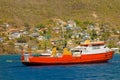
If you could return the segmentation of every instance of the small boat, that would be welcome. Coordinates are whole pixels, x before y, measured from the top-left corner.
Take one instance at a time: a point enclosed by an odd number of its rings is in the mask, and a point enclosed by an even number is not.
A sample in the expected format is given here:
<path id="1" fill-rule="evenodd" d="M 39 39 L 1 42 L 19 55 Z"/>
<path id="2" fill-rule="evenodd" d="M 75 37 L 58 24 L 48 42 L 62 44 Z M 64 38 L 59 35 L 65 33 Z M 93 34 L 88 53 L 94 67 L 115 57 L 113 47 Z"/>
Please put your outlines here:
<path id="1" fill-rule="evenodd" d="M 115 53 L 119 54 L 120 53 L 120 49 L 118 48 L 111 48 L 114 52 L 115 50 Z"/>
<path id="2" fill-rule="evenodd" d="M 54 55 L 50 53 L 37 55 L 37 56 L 30 53 L 31 54 L 25 53 L 24 53 L 23 49 L 22 51 L 21 62 L 25 65 L 30 66 L 34 66 L 39 65 L 37 66 L 44 65 L 56 65 L 71 64 L 77 64 L 92 63 L 101 63 L 106 62 L 112 58 L 114 53 L 114 51 L 109 48 L 105 46 L 105 42 L 104 42 L 98 41 L 100 42 L 89 42 L 83 43 L 78 46 L 73 48 L 72 48 L 69 52 L 67 48 L 64 48 L 63 52 L 62 54 L 58 53 L 54 50 L 52 51 L 56 53 L 55 55 Z"/>

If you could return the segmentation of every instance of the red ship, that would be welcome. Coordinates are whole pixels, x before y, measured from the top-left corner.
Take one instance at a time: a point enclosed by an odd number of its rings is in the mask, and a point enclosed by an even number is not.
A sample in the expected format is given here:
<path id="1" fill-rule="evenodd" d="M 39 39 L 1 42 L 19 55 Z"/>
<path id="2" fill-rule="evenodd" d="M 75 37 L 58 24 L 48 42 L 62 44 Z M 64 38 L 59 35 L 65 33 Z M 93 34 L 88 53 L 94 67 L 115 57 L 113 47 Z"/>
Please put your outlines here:
<path id="1" fill-rule="evenodd" d="M 52 53 L 46 54 L 48 55 L 44 54 L 43 54 L 36 56 L 30 53 L 29 55 L 27 52 L 27 54 L 22 51 L 22 53 L 21 60 L 24 65 L 31 66 L 40 65 L 38 66 L 43 65 L 56 65 L 71 64 L 76 64 L 91 63 L 101 63 L 106 62 L 112 58 L 114 53 L 114 51 L 105 46 L 105 42 L 95 42 L 91 43 L 86 43 L 80 44 L 81 45 L 74 48 L 72 48 L 69 52 L 67 48 L 64 48 L 63 53 L 61 54 L 56 52 L 56 49 L 54 48 Z"/>

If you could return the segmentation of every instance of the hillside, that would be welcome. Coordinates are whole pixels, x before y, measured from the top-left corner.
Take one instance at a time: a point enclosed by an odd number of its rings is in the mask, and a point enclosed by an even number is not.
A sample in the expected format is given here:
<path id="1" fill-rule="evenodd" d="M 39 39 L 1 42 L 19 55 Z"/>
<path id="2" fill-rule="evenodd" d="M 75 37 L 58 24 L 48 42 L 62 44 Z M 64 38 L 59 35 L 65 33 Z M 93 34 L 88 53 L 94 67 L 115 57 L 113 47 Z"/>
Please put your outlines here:
<path id="1" fill-rule="evenodd" d="M 0 0 L 0 50 L 0 54 L 7 53 L 5 54 L 11 53 L 9 54 L 16 53 L 20 53 L 22 47 L 25 46 L 27 51 L 28 49 L 26 48 L 31 48 L 35 51 L 40 50 L 45 50 L 54 46 L 59 46 L 59 49 L 63 49 L 62 48 L 65 44 L 72 47 L 77 45 L 81 42 L 87 39 L 90 39 L 94 41 L 97 40 L 102 40 L 107 42 L 107 46 L 111 47 L 109 48 L 115 47 L 120 48 L 120 21 L 119 23 L 120 17 L 120 0 Z M 69 42 L 71 45 L 68 45 Z"/>
<path id="2" fill-rule="evenodd" d="M 34 25 L 40 22 L 42 23 L 46 23 L 49 19 L 55 18 L 59 18 L 65 20 L 71 19 L 75 20 L 79 20 L 83 21 L 87 20 L 95 22 L 102 22 L 109 23 L 111 26 L 116 27 L 120 27 L 119 19 L 120 19 L 120 0 L 0 0 L 0 20 L 1 24 L 3 22 L 13 23 L 19 25 L 23 25 L 21 24 L 27 23 L 31 25 Z"/>

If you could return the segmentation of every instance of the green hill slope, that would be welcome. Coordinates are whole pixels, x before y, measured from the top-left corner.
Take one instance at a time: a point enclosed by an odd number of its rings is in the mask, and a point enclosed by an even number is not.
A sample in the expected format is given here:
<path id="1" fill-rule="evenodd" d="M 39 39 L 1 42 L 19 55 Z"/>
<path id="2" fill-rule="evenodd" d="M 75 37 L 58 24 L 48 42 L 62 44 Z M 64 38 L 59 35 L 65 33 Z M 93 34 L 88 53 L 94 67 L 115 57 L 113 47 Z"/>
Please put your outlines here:
<path id="1" fill-rule="evenodd" d="M 45 22 L 49 19 L 54 18 L 60 18 L 65 20 L 68 19 L 75 19 L 83 21 L 85 20 L 89 20 L 95 22 L 105 22 L 109 23 L 114 26 L 119 27 L 120 27 L 119 18 L 120 20 L 120 0 L 0 0 L 0 22 L 4 22 L 15 23 L 19 25 L 24 24 L 22 23 L 36 24 L 40 22 Z"/>

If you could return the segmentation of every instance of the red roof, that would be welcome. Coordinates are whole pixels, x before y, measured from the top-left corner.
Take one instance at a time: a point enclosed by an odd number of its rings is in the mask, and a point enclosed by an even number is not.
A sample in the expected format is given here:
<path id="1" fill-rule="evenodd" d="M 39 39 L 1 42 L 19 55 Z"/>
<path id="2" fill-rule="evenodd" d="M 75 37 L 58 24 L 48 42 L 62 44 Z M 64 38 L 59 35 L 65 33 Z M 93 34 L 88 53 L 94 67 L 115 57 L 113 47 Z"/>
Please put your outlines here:
<path id="1" fill-rule="evenodd" d="M 100 42 L 92 42 L 88 44 L 83 43 L 79 45 L 81 46 L 85 46 L 94 45 L 92 46 L 100 45 L 104 45 L 106 43 L 102 41 Z"/>

